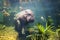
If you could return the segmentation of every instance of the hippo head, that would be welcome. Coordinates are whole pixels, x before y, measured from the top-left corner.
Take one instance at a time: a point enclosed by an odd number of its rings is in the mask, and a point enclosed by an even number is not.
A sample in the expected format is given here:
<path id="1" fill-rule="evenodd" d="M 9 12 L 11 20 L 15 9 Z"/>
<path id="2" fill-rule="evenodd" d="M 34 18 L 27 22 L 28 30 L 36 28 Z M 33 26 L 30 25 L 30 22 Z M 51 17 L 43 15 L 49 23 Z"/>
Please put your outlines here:
<path id="1" fill-rule="evenodd" d="M 32 11 L 30 10 L 26 10 L 25 13 L 27 13 L 23 16 L 25 17 L 27 22 L 29 23 L 34 22 L 34 16 Z"/>
<path id="2" fill-rule="evenodd" d="M 26 10 L 24 10 L 15 15 L 15 20 L 20 20 L 21 21 L 22 19 L 22 22 L 29 23 L 35 22 L 34 21 L 34 16 L 32 10 L 28 9 Z"/>

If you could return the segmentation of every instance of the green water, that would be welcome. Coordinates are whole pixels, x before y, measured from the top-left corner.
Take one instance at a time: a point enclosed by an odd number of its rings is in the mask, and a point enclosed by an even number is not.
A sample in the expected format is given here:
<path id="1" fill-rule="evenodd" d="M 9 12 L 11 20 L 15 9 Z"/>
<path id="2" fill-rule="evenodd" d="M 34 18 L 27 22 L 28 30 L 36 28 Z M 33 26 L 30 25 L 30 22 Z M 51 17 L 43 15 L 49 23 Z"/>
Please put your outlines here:
<path id="1" fill-rule="evenodd" d="M 16 27 L 14 26 L 14 15 L 17 14 L 18 12 L 20 12 L 20 8 L 19 7 L 22 6 L 24 9 L 31 9 L 34 12 L 35 20 L 34 23 L 31 23 L 31 24 L 27 25 L 28 27 L 30 27 L 30 28 L 28 28 L 28 31 L 33 33 L 27 36 L 27 40 L 31 39 L 31 40 L 33 39 L 33 40 L 60 40 L 60 0 L 39 0 L 39 1 L 38 0 L 34 0 L 32 2 L 29 1 L 29 2 L 23 2 L 21 3 L 19 2 L 19 0 L 7 0 L 7 1 L 6 0 L 4 1 L 4 0 L 0 0 L 0 40 L 16 40 L 17 39 L 18 33 L 15 30 L 14 28 Z M 10 14 L 10 16 L 4 16 L 4 15 L 2 11 L 4 10 Z M 4 6 L 4 3 L 6 1 L 8 3 L 7 6 Z M 10 6 L 8 6 L 8 4 L 10 3 Z M 5 9 L 4 7 L 6 7 Z M 7 1 L 8 1 L 8 2 Z"/>

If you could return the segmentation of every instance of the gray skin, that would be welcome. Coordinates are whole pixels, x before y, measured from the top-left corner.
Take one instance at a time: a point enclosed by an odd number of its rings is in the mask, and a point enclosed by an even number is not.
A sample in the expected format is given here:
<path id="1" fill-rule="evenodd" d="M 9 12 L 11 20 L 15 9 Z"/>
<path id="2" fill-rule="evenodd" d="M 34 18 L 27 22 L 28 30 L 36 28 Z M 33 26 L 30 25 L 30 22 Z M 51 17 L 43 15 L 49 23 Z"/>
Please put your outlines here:
<path id="1" fill-rule="evenodd" d="M 26 25 L 30 24 L 28 23 L 33 23 L 34 21 L 34 17 L 33 12 L 29 9 L 25 10 L 24 10 L 15 15 L 15 29 L 18 33 L 19 37 L 18 35 L 18 38 L 23 38 L 20 40 L 26 40 Z"/>

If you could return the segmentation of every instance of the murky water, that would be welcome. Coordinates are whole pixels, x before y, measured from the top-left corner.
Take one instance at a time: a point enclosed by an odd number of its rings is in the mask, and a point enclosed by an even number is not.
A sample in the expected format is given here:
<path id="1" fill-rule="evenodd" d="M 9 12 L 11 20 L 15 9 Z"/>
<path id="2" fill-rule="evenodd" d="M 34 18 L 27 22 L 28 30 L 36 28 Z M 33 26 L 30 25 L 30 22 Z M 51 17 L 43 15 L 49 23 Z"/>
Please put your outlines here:
<path id="1" fill-rule="evenodd" d="M 46 28 L 46 23 L 47 23 L 47 26 L 51 25 L 51 26 L 55 26 L 52 28 L 53 31 L 56 31 L 56 29 L 60 29 L 60 0 L 0 0 L 0 24 L 1 24 L 0 30 L 1 29 L 1 27 L 4 28 L 5 26 L 9 26 L 9 27 L 11 26 L 15 28 L 15 21 L 14 18 L 17 13 L 21 12 L 21 8 L 20 7 L 22 7 L 24 10 L 29 9 L 32 10 L 35 18 L 33 23 L 29 23 L 29 25 L 27 25 L 29 29 L 30 26 L 31 28 L 36 28 L 37 31 L 39 29 L 39 27 L 37 27 L 37 24 L 40 24 L 43 25 L 44 28 Z M 37 40 L 39 40 L 38 38 Z M 43 28 L 42 29 L 43 29 Z M 14 29 L 13 29 L 14 30 Z M 46 30 L 47 30 L 47 29 Z M 43 40 L 43 39 L 42 39 Z"/>

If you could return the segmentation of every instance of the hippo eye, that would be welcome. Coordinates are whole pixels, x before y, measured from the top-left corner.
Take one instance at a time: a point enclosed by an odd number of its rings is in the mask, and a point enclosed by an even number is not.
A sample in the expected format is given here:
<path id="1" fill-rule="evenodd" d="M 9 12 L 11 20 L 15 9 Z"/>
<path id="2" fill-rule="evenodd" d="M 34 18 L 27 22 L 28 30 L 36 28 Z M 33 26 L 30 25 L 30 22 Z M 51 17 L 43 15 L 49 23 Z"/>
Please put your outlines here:
<path id="1" fill-rule="evenodd" d="M 29 16 L 32 14 L 27 14 Z"/>

